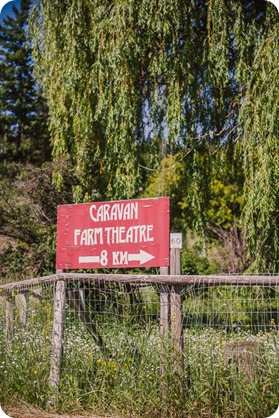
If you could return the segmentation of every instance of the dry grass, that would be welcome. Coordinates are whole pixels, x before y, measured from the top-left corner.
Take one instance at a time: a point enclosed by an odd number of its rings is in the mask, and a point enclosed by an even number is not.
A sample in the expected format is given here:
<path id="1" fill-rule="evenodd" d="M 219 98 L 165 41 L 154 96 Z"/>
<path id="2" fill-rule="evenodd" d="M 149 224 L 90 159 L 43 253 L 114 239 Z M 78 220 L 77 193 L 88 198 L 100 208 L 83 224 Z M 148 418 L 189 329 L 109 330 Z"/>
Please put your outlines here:
<path id="1" fill-rule="evenodd" d="M 11 406 L 2 406 L 2 410 L 11 418 L 119 418 L 121 417 L 111 416 L 102 417 L 94 415 L 91 415 L 87 413 L 83 415 L 78 415 L 74 414 L 68 415 L 59 415 L 54 412 L 47 412 L 31 406 L 24 404 L 19 404 Z"/>

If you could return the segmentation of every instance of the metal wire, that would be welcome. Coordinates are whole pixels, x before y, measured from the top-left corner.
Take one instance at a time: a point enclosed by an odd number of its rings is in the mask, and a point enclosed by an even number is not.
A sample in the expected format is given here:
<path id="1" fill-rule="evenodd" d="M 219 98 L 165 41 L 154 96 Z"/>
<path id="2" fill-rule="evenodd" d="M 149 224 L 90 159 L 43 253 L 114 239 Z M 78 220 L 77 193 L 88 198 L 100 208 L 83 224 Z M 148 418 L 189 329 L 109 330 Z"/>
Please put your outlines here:
<path id="1" fill-rule="evenodd" d="M 145 280 L 123 281 L 101 278 L 63 277 L 65 284 L 65 309 L 63 313 L 63 352 L 60 376 L 60 390 L 66 392 L 74 388 L 85 403 L 89 396 L 95 399 L 116 391 L 120 397 L 129 392 L 135 393 L 135 386 L 144 390 L 147 396 L 162 393 L 162 384 L 170 385 L 176 382 L 179 388 L 175 393 L 180 396 L 185 389 L 198 393 L 214 371 L 219 370 L 222 376 L 233 368 L 253 379 L 257 370 L 254 364 L 259 363 L 268 380 L 268 370 L 263 364 L 277 364 L 279 351 L 278 335 L 279 327 L 279 279 L 257 285 L 248 283 L 226 284 L 221 276 L 213 285 L 210 276 L 197 280 L 194 284 L 184 283 L 162 283 Z M 33 377 L 24 383 L 45 392 L 48 385 L 53 347 L 53 327 L 54 303 L 57 280 L 0 287 L 0 346 L 1 354 L 0 377 L 8 376 L 10 382 L 25 379 L 28 373 Z"/>

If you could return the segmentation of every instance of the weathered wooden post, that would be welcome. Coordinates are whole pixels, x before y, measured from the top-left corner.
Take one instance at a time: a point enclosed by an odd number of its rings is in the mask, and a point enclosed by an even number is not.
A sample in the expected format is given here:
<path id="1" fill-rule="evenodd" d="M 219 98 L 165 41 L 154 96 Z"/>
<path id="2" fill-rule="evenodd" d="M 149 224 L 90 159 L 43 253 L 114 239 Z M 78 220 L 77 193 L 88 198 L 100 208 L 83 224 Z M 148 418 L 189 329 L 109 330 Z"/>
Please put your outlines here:
<path id="1" fill-rule="evenodd" d="M 29 294 L 20 293 L 15 296 L 15 305 L 18 311 L 19 319 L 20 322 L 24 325 L 26 325 L 27 321 L 27 317 L 28 305 Z"/>
<path id="2" fill-rule="evenodd" d="M 250 380 L 254 380 L 256 375 L 257 367 L 261 357 L 261 344 L 257 341 L 243 341 L 239 342 L 231 343 L 225 345 L 224 350 L 224 354 L 225 364 L 228 366 L 235 366 L 237 372 L 241 373 L 245 376 Z"/>
<path id="3" fill-rule="evenodd" d="M 9 293 L 6 298 L 5 304 L 6 322 L 6 339 L 7 349 L 10 350 L 12 346 L 13 333 L 14 317 L 14 297 L 9 291 Z"/>
<path id="4" fill-rule="evenodd" d="M 162 284 L 159 286 L 160 298 L 160 329 L 162 338 L 164 339 L 168 336 L 169 318 L 169 285 Z M 168 275 L 169 273 L 169 268 L 167 267 L 161 267 L 160 270 L 160 274 L 163 275 Z"/>
<path id="5" fill-rule="evenodd" d="M 54 304 L 53 326 L 52 333 L 52 345 L 51 362 L 50 375 L 49 380 L 50 386 L 53 392 L 53 396 L 51 400 L 51 404 L 56 402 L 56 396 L 59 388 L 60 374 L 61 364 L 62 360 L 63 346 L 63 340 L 64 322 L 65 310 L 66 288 L 66 283 L 62 280 L 58 280 L 55 287 Z"/>
<path id="6" fill-rule="evenodd" d="M 172 285 L 171 290 L 170 296 L 171 316 L 171 332 L 172 342 L 174 349 L 174 368 L 177 374 L 183 379 L 184 367 L 183 339 L 183 327 L 182 312 L 181 289 L 181 285 Z M 170 275 L 181 275 L 181 259 L 182 237 L 182 233 L 171 234 L 170 263 Z"/>
<path id="7" fill-rule="evenodd" d="M 170 289 L 168 284 L 159 284 L 160 300 L 160 330 L 162 342 L 160 350 L 161 375 L 161 385 L 160 383 L 162 397 L 165 398 L 167 393 L 166 366 L 166 362 L 167 356 L 165 355 L 165 351 L 168 345 L 169 325 Z M 160 275 L 169 275 L 169 267 L 160 267 Z"/>

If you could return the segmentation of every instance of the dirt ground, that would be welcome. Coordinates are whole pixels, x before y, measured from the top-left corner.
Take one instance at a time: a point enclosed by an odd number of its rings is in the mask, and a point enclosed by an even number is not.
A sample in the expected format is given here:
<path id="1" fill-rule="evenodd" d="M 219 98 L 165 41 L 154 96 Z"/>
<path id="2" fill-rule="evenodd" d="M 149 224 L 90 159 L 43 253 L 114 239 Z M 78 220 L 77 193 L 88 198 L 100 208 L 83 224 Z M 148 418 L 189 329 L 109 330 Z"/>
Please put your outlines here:
<path id="1" fill-rule="evenodd" d="M 23 404 L 24 405 L 10 406 L 2 406 L 2 409 L 4 413 L 8 415 L 9 418 L 121 418 L 119 417 L 112 416 L 108 417 L 102 417 L 94 415 L 87 414 L 83 415 L 58 415 L 54 413 L 46 412 L 33 407 L 28 406 Z"/>

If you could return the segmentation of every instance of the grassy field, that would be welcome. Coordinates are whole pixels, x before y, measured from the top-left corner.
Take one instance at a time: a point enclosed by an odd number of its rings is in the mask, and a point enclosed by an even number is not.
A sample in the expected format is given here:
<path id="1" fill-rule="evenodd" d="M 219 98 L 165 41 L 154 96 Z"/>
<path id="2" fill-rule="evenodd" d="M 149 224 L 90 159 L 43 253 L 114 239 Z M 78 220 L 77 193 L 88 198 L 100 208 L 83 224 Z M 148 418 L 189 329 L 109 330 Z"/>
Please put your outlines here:
<path id="1" fill-rule="evenodd" d="M 130 311 L 117 307 L 117 314 L 103 303 L 101 315 L 95 311 L 90 314 L 107 346 L 103 352 L 69 306 L 66 313 L 63 356 L 60 386 L 56 407 L 57 412 L 66 413 L 74 411 L 85 411 L 99 416 L 111 415 L 127 417 L 214 417 L 263 418 L 274 414 L 279 402 L 279 338 L 278 327 L 272 319 L 264 328 L 253 329 L 246 324 L 242 326 L 233 324 L 222 327 L 220 319 L 215 327 L 209 322 L 198 320 L 190 326 L 185 326 L 183 334 L 184 350 L 183 356 L 184 362 L 183 375 L 179 374 L 175 365 L 175 356 L 171 338 L 162 340 L 157 312 L 155 296 L 152 292 L 148 296 L 149 304 L 141 306 L 141 316 L 132 316 Z M 52 321 L 52 302 L 50 297 L 38 301 L 30 302 L 27 324 L 21 324 L 19 313 L 15 307 L 13 336 L 10 346 L 6 344 L 4 309 L 0 310 L 0 326 L 2 330 L 0 338 L 0 404 L 22 401 L 43 409 L 48 408 L 51 395 L 48 383 L 50 365 Z M 252 375 L 248 375 L 244 365 L 236 361 L 227 361 L 225 354 L 227 345 L 234 343 L 243 344 L 254 342 L 259 351 L 255 357 L 248 356 L 245 361 L 250 363 Z"/>

